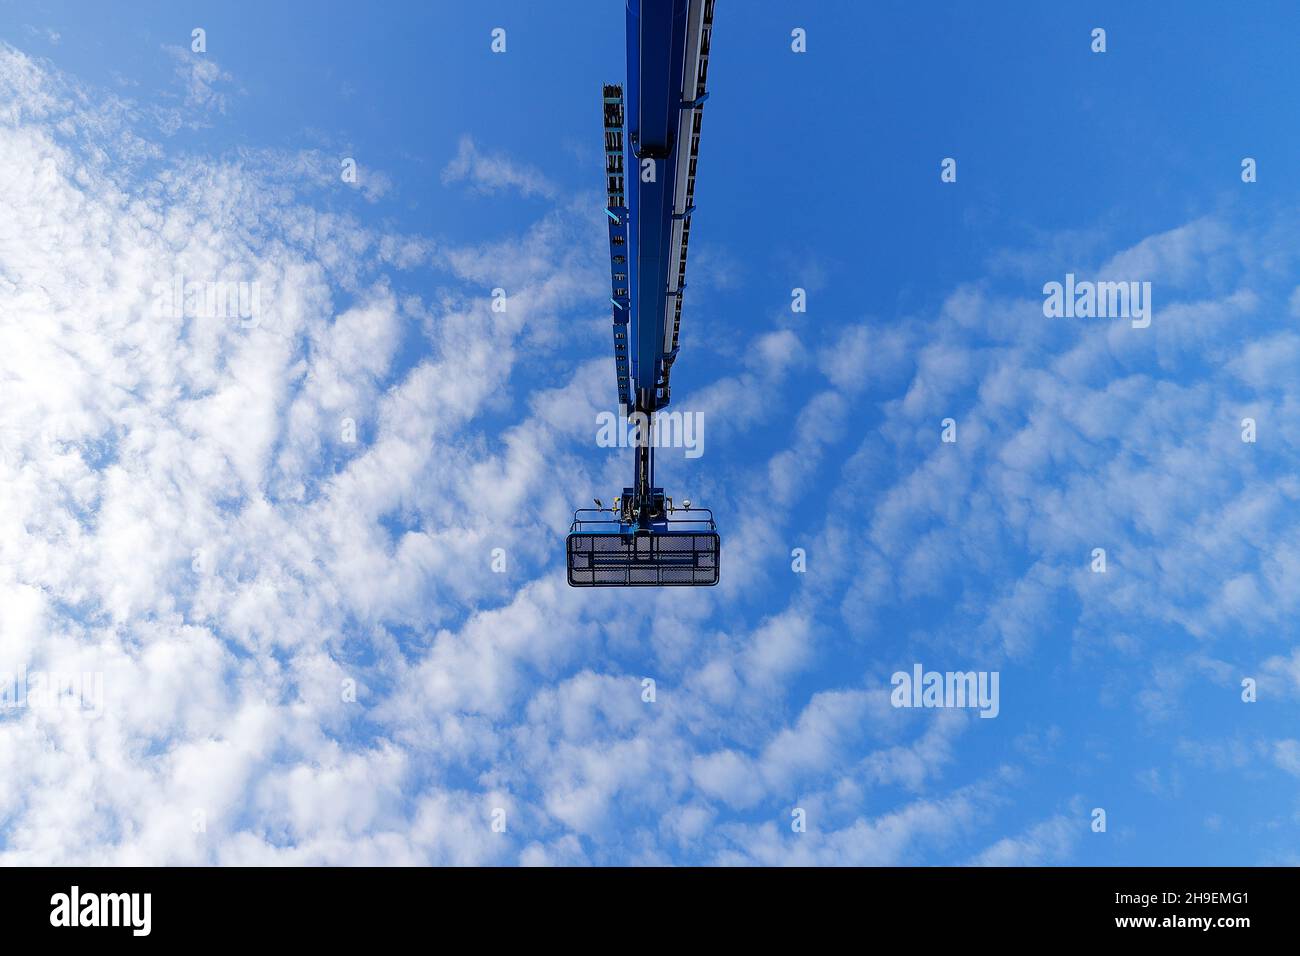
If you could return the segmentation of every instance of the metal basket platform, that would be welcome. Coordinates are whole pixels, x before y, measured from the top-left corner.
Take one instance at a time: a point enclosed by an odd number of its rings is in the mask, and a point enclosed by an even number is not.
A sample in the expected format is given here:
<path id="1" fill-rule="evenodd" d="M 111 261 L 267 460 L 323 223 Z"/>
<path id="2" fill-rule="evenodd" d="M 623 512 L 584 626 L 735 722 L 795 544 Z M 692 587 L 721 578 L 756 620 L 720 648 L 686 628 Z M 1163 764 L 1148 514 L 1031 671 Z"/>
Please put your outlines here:
<path id="1" fill-rule="evenodd" d="M 720 538 L 713 526 L 711 511 L 707 518 L 677 519 L 651 531 L 626 530 L 616 521 L 605 519 L 583 519 L 579 511 L 566 542 L 568 582 L 573 587 L 622 586 L 714 586 L 719 579 Z M 673 523 L 692 527 L 670 528 Z M 594 531 L 592 526 L 605 527 Z"/>

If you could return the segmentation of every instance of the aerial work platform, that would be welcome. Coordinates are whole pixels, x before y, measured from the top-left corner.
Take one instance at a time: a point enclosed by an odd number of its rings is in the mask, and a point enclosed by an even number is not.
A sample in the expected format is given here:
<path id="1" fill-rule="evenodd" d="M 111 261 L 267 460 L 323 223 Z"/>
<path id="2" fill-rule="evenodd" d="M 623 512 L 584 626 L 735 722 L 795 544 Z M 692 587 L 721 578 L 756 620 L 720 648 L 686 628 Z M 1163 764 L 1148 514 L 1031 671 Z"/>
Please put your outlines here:
<path id="1" fill-rule="evenodd" d="M 567 577 L 571 586 L 707 586 L 719 583 L 720 540 L 711 510 L 675 505 L 654 482 L 654 414 L 670 403 L 670 373 L 677 358 L 688 246 L 694 206 L 698 153 L 710 51 L 714 0 L 626 0 L 627 88 L 605 83 L 602 97 L 615 369 L 620 413 L 637 415 L 642 422 L 635 448 L 633 482 L 611 506 L 577 510 L 566 542 Z"/>
<path id="2" fill-rule="evenodd" d="M 609 586 L 711 586 L 719 581 L 720 540 L 709 509 L 678 509 L 657 528 L 646 531 L 627 528 L 616 516 L 600 517 L 609 513 L 596 509 L 582 509 L 577 514 L 567 540 L 568 581 L 574 587 Z"/>

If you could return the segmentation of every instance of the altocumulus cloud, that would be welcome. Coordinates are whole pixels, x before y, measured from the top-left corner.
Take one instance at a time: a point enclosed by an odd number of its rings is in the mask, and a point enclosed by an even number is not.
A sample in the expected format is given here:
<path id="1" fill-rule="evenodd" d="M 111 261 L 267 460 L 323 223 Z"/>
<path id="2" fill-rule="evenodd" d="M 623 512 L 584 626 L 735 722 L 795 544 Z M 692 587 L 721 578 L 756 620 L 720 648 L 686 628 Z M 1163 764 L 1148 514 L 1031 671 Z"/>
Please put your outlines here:
<path id="1" fill-rule="evenodd" d="M 0 837 L 3 862 L 868 863 L 1065 861 L 1087 833 L 1087 809 L 1067 779 L 1054 792 L 1022 795 L 1021 755 L 988 742 L 1018 712 L 1005 676 L 1003 715 L 984 723 L 963 712 L 899 712 L 888 705 L 888 672 L 915 662 L 998 669 L 1066 658 L 1079 708 L 1106 705 L 1156 724 L 1180 710 L 1197 681 L 1225 687 L 1255 667 L 1289 687 L 1289 651 L 1275 640 L 1297 598 L 1295 444 L 1277 420 L 1298 413 L 1289 311 L 1294 261 L 1257 266 L 1241 249 L 1277 239 L 1200 219 L 1094 265 L 1151 279 L 1160 303 L 1152 327 L 1045 324 L 1033 289 L 1005 276 L 952 292 L 929 316 L 845 327 L 833 349 L 769 327 L 757 363 L 719 363 L 704 408 L 743 408 L 758 388 L 784 396 L 800 374 L 817 384 L 802 407 L 710 422 L 711 488 L 731 546 L 722 587 L 704 594 L 647 594 L 639 603 L 566 589 L 558 558 L 569 505 L 621 479 L 621 465 L 592 448 L 591 425 L 609 400 L 599 199 L 564 195 L 538 173 L 460 140 L 445 178 L 545 199 L 531 228 L 478 245 L 370 228 L 333 195 L 316 156 L 242 152 L 207 159 L 170 154 L 165 129 L 137 127 L 129 106 L 8 47 L 0 48 L 0 438 L 0 672 L 103 673 L 106 705 L 96 721 L 32 707 L 0 713 Z M 174 278 L 259 284 L 257 322 L 155 310 L 154 287 Z M 792 518 L 740 507 L 769 487 L 804 516 L 815 575 L 791 581 Z M 790 435 L 784 446 L 757 463 L 744 455 L 758 428 Z M 1246 447 L 1236 433 L 1242 416 L 1256 416 L 1269 442 Z M 1295 773 L 1293 740 L 1273 747 L 1276 774 Z M 1102 544 L 1115 572 L 1090 577 L 1086 555 Z M 959 420 L 957 445 L 937 443 L 939 419 Z M 486 288 L 508 287 L 510 310 L 493 312 Z M 506 575 L 488 572 L 493 547 L 510 556 Z M 1223 641 L 1229 627 L 1257 639 L 1245 650 Z M 575 355 L 569 328 L 590 331 Z"/>

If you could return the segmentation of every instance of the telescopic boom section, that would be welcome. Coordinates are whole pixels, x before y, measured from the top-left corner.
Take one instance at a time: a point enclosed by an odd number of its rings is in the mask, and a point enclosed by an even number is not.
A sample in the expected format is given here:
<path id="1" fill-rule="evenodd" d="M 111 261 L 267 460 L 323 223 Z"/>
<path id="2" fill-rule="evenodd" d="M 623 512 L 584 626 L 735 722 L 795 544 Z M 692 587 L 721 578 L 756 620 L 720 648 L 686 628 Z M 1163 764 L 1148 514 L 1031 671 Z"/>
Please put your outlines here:
<path id="1" fill-rule="evenodd" d="M 632 281 L 634 342 L 633 372 L 637 409 L 649 413 L 669 404 L 669 376 L 676 354 L 694 188 L 712 24 L 713 0 L 629 0 L 627 8 L 628 75 L 627 144 L 631 180 L 629 244 L 635 267 Z"/>
<path id="2" fill-rule="evenodd" d="M 620 408 L 637 424 L 632 483 L 610 508 L 582 509 L 575 516 L 568 540 L 569 583 L 577 586 L 614 585 L 717 584 L 719 543 L 711 511 L 676 506 L 654 482 L 654 414 L 670 403 L 670 373 L 677 354 L 703 104 L 705 100 L 714 0 L 627 0 L 627 87 L 604 86 L 604 118 L 615 363 Z"/>

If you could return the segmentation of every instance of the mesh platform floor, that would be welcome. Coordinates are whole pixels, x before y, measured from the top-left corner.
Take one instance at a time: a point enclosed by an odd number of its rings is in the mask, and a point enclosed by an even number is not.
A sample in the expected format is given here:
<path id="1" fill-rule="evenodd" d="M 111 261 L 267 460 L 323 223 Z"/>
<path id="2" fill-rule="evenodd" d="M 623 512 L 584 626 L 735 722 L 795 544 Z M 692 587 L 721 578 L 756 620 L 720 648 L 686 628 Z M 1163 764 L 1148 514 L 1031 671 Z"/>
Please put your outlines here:
<path id="1" fill-rule="evenodd" d="M 602 586 L 711 586 L 717 584 L 719 577 L 720 538 L 716 532 L 696 531 L 671 531 L 648 535 L 626 535 L 618 533 L 571 533 L 567 540 L 568 584 L 577 587 Z"/>

